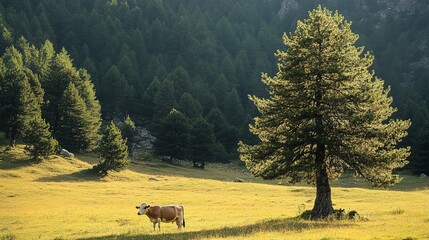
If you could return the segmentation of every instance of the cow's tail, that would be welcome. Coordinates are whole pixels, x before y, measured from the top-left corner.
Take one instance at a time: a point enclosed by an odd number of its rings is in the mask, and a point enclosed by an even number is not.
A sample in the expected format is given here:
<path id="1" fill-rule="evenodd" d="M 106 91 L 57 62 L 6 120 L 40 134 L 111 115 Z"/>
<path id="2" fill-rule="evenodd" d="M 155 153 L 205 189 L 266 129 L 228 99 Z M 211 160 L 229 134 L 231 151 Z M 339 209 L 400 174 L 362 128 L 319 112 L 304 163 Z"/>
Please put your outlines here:
<path id="1" fill-rule="evenodd" d="M 184 207 L 182 206 L 183 222 L 183 227 L 185 227 L 185 222 L 184 211 Z"/>

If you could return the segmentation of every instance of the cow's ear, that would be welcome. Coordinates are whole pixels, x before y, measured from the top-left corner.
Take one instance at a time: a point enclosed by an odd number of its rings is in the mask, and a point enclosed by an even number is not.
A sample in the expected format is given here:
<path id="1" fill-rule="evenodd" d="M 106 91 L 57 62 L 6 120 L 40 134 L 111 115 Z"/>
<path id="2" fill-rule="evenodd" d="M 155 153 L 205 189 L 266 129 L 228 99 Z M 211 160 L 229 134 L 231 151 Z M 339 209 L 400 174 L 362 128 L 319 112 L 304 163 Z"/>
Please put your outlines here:
<path id="1" fill-rule="evenodd" d="M 140 209 L 140 206 L 136 206 L 136 209 Z"/>
<path id="2" fill-rule="evenodd" d="M 148 205 L 144 208 L 146 209 L 150 207 L 150 205 Z"/>

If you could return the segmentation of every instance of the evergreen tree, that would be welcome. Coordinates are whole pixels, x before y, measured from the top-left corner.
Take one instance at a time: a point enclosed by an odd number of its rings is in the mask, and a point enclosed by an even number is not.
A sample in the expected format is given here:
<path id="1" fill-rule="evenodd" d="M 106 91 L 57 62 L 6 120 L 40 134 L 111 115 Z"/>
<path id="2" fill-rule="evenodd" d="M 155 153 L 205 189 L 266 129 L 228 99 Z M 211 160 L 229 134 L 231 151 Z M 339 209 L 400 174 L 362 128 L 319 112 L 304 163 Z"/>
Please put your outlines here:
<path id="1" fill-rule="evenodd" d="M 222 110 L 225 108 L 226 104 L 226 97 L 231 88 L 228 86 L 228 82 L 224 74 L 220 74 L 218 78 L 217 78 L 213 87 L 214 88 L 213 91 L 216 97 L 216 99 L 218 103 L 218 107 Z"/>
<path id="2" fill-rule="evenodd" d="M 179 101 L 178 108 L 178 110 L 186 115 L 187 117 L 191 118 L 195 118 L 201 115 L 202 111 L 202 107 L 200 103 L 194 99 L 192 95 L 189 93 L 183 93 Z"/>
<path id="3" fill-rule="evenodd" d="M 121 128 L 122 137 L 123 139 L 127 139 L 127 146 L 130 153 L 132 152 L 132 143 L 134 143 L 134 139 L 137 133 L 135 124 L 133 120 L 131 119 L 129 115 L 127 115 Z"/>
<path id="4" fill-rule="evenodd" d="M 173 72 L 169 74 L 167 78 L 168 80 L 173 82 L 175 91 L 175 96 L 179 97 L 180 96 L 184 93 L 186 92 L 190 92 L 191 86 L 191 81 L 190 77 L 188 73 L 182 66 L 176 68 Z"/>
<path id="5" fill-rule="evenodd" d="M 226 103 L 224 107 L 224 111 L 223 112 L 227 120 L 230 124 L 234 126 L 239 127 L 244 123 L 245 117 L 243 106 L 242 106 L 240 98 L 235 88 L 233 88 L 228 94 L 226 97 Z"/>
<path id="6" fill-rule="evenodd" d="M 110 170 L 116 171 L 120 171 L 126 169 L 129 165 L 130 161 L 128 158 L 128 149 L 126 144 L 126 140 L 122 139 L 121 132 L 117 127 L 112 120 L 108 126 L 107 126 L 99 146 L 100 156 L 100 161 L 98 165 L 94 166 L 93 170 L 105 174 Z"/>
<path id="7" fill-rule="evenodd" d="M 177 102 L 184 92 L 188 92 L 203 105 L 205 115 L 214 107 L 220 108 L 229 121 L 230 117 L 224 110 L 226 96 L 235 86 L 244 108 L 245 118 L 255 110 L 244 100 L 248 94 L 266 97 L 266 89 L 259 80 L 261 71 L 267 72 L 271 77 L 274 73 L 275 59 L 269 52 L 281 48 L 281 38 L 274 38 L 280 31 L 290 32 L 296 25 L 296 19 L 301 18 L 320 1 L 296 1 L 293 8 L 279 8 L 283 0 L 267 1 L 170 1 L 149 0 L 145 1 L 125 0 L 67 1 L 37 0 L 38 1 L 0 1 L 0 54 L 4 53 L 6 48 L 14 43 L 16 47 L 23 56 L 24 66 L 36 74 L 45 91 L 43 107 L 43 117 L 56 132 L 58 113 L 58 103 L 69 81 L 73 81 L 81 96 L 86 102 L 77 79 L 66 76 L 76 72 L 77 66 L 87 68 L 97 91 L 97 95 L 103 106 L 103 113 L 107 118 L 121 116 L 127 113 L 146 122 L 157 122 L 172 109 L 168 107 L 162 116 L 153 118 L 154 98 L 143 91 L 156 76 L 161 82 L 168 76 L 177 75 L 173 81 L 175 90 L 174 97 Z M 428 109 L 427 64 L 425 57 L 429 54 L 426 41 L 429 31 L 427 20 L 428 5 L 422 0 L 415 1 L 404 8 L 393 2 L 353 0 L 334 0 L 322 2 L 326 6 L 345 11 L 354 23 L 354 30 L 360 34 L 359 42 L 375 52 L 377 59 L 372 67 L 392 88 L 391 93 L 399 110 L 396 116 L 403 119 L 411 118 L 413 122 L 412 128 L 421 129 L 423 122 L 415 122 L 404 103 L 409 98 L 414 99 L 412 103 Z M 60 62 L 52 44 L 60 48 L 64 45 L 74 59 L 72 63 L 64 57 Z M 235 130 L 239 129 L 239 137 L 248 143 L 254 141 L 243 129 L 246 120 L 239 126 L 234 126 Z M 225 72 L 225 91 L 218 91 L 214 81 Z M 406 140 L 412 143 L 412 149 L 416 149 L 418 141 L 417 132 L 411 132 Z M 117 78 L 105 74 L 115 65 L 119 73 Z M 28 78 L 37 99 L 41 96 L 33 89 L 32 77 Z M 25 36 L 30 42 L 25 41 L 18 36 Z M 76 67 L 71 72 L 69 66 Z M 36 44 L 39 49 L 28 43 Z"/>
<path id="8" fill-rule="evenodd" d="M 45 158 L 51 155 L 55 154 L 59 146 L 57 141 L 53 138 L 51 133 L 49 130 L 49 125 L 43 120 L 40 115 L 34 117 L 30 122 L 29 127 L 24 135 L 23 140 L 26 145 L 25 150 L 32 156 L 33 160 L 40 162 Z"/>
<path id="9" fill-rule="evenodd" d="M 61 145 L 65 148 L 72 151 L 83 150 L 87 150 L 93 143 L 91 142 L 92 138 L 90 136 L 91 126 L 90 117 L 85 102 L 79 95 L 74 83 L 70 82 L 64 92 L 59 104 L 59 116 L 60 116 L 57 130 L 55 134 Z"/>
<path id="10" fill-rule="evenodd" d="M 15 47 L 9 47 L 1 59 L 2 70 L 0 76 L 0 119 L 5 123 L 1 126 L 7 132 L 10 139 L 9 147 L 14 147 L 16 139 L 24 133 L 29 127 L 30 122 L 33 116 L 40 114 L 40 97 L 36 97 L 35 93 L 43 95 L 43 91 L 41 88 L 36 75 L 32 73 L 30 69 L 26 68 L 23 64 L 22 56 Z M 34 84 L 33 90 L 30 82 Z"/>
<path id="11" fill-rule="evenodd" d="M 34 45 L 30 45 L 30 44 L 22 35 L 18 40 L 16 47 L 22 55 L 23 63 L 25 66 L 35 72 L 37 71 L 38 61 L 37 63 L 39 52 L 35 47 Z"/>
<path id="12" fill-rule="evenodd" d="M 154 98 L 155 110 L 154 117 L 155 121 L 156 121 L 166 116 L 171 110 L 171 109 L 175 108 L 177 103 L 175 98 L 174 91 L 175 93 L 174 86 L 174 85 L 172 81 L 165 79 L 161 84 Z"/>
<path id="13" fill-rule="evenodd" d="M 43 79 L 42 86 L 45 91 L 45 98 L 46 104 L 43 110 L 43 115 L 47 122 L 49 122 L 55 133 L 58 129 L 58 123 L 60 118 L 58 109 L 61 98 L 64 91 L 70 82 L 76 82 L 76 79 L 79 79 L 79 74 L 77 70 L 73 67 L 72 61 L 67 51 L 63 47 L 61 52 L 57 54 L 53 57 L 52 62 L 47 70 L 46 77 Z"/>
<path id="14" fill-rule="evenodd" d="M 197 163 L 202 163 L 204 167 L 206 159 L 213 159 L 213 153 L 212 151 L 215 143 L 215 136 L 213 130 L 213 126 L 207 122 L 204 118 L 200 117 L 194 121 L 191 127 L 190 136 L 190 154 L 189 158 L 193 161 L 195 167 Z"/>
<path id="15" fill-rule="evenodd" d="M 209 157 L 211 154 L 211 157 L 210 161 L 213 162 L 227 163 L 231 159 L 229 159 L 230 157 L 227 152 L 224 146 L 219 142 L 215 142 L 209 146 Z"/>
<path id="16" fill-rule="evenodd" d="M 79 74 L 80 78 L 76 87 L 79 93 L 79 96 L 81 96 L 85 103 L 88 115 L 87 122 L 87 132 L 86 137 L 88 146 L 87 146 L 86 150 L 91 151 L 96 149 L 98 142 L 101 137 L 99 133 L 101 125 L 101 106 L 97 98 L 96 99 L 96 94 L 89 73 L 84 69 L 79 69 Z"/>
<path id="17" fill-rule="evenodd" d="M 422 173 L 426 173 L 424 174 L 429 175 L 429 120 L 426 120 L 424 124 L 420 127 L 420 130 L 417 135 L 414 139 L 413 146 L 414 144 L 413 152 L 411 156 L 412 160 L 413 160 L 411 165 L 412 165 L 414 171 L 419 174 Z"/>
<path id="18" fill-rule="evenodd" d="M 236 86 L 237 84 L 235 76 L 235 67 L 230 57 L 229 56 L 225 56 L 220 65 L 220 70 L 224 76 L 226 76 L 229 80 L 231 85 Z"/>
<path id="19" fill-rule="evenodd" d="M 228 124 L 225 119 L 221 111 L 217 108 L 213 108 L 206 117 L 208 123 L 212 124 L 213 128 L 216 138 L 223 146 L 228 153 L 235 153 L 238 141 L 239 132 L 237 128 Z"/>
<path id="20" fill-rule="evenodd" d="M 168 156 L 171 163 L 173 159 L 187 159 L 188 143 L 190 126 L 188 118 L 183 114 L 175 109 L 172 109 L 169 114 L 160 121 L 160 125 L 157 134 L 157 138 L 154 144 L 155 149 L 157 154 L 161 156 Z"/>
<path id="21" fill-rule="evenodd" d="M 154 113 L 155 109 L 154 98 L 157 92 L 161 85 L 161 83 L 157 77 L 156 76 L 153 80 L 142 95 L 142 106 L 143 110 L 146 114 L 143 117 L 149 120 L 153 118 Z"/>
<path id="22" fill-rule="evenodd" d="M 52 43 L 48 40 L 46 40 L 42 45 L 39 50 L 38 59 L 38 63 L 36 66 L 37 68 L 38 69 L 34 72 L 40 76 L 41 76 L 41 80 L 42 84 L 45 79 L 46 79 L 50 69 L 53 62 L 53 60 L 56 54 Z"/>
<path id="23" fill-rule="evenodd" d="M 391 173 L 393 169 L 404 166 L 411 150 L 407 147 L 397 148 L 397 144 L 406 134 L 411 121 L 387 119 L 397 110 L 391 107 L 392 99 L 388 94 L 389 90 L 383 88 L 383 81 L 368 70 L 374 59 L 370 53 L 362 55 L 363 47 L 355 47 L 358 36 L 351 31 L 350 24 L 340 15 L 319 7 L 309 13 L 309 18 L 298 22 L 296 31 L 290 36 L 284 35 L 284 44 L 288 47 L 286 51 L 279 51 L 276 55 L 279 61 L 277 74 L 273 78 L 264 73 L 263 82 L 268 86 L 269 98 L 263 99 L 252 95 L 251 99 L 262 115 L 255 118 L 255 124 L 251 126 L 251 132 L 259 137 L 260 142 L 254 146 L 241 143 L 239 149 L 241 158 L 254 175 L 269 179 L 287 177 L 292 183 L 302 181 L 315 183 L 317 191 L 315 203 L 311 212 L 312 218 L 324 218 L 333 213 L 331 195 L 330 180 L 338 177 L 346 168 L 354 170 L 356 174 L 376 186 L 385 186 L 393 184 L 399 180 L 398 176 Z"/>
<path id="24" fill-rule="evenodd" d="M 103 115 L 107 115 L 111 117 L 118 113 L 119 109 L 118 107 L 121 100 L 124 96 L 124 88 L 126 84 L 125 80 L 123 76 L 114 64 L 107 72 L 102 80 L 100 88 L 100 98 L 104 104 L 103 107 Z"/>

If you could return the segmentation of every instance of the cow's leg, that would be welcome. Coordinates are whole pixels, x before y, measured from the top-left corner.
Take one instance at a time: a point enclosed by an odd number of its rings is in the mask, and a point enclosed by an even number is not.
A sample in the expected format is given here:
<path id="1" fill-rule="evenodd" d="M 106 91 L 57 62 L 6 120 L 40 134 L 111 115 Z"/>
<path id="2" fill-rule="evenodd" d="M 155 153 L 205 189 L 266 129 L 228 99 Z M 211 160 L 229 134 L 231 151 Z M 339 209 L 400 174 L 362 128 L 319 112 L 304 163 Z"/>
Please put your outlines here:
<path id="1" fill-rule="evenodd" d="M 161 219 L 159 218 L 157 220 L 158 222 L 158 226 L 160 232 L 160 227 Z"/>
<path id="2" fill-rule="evenodd" d="M 155 232 L 155 230 L 156 222 L 153 222 L 153 228 Z"/>

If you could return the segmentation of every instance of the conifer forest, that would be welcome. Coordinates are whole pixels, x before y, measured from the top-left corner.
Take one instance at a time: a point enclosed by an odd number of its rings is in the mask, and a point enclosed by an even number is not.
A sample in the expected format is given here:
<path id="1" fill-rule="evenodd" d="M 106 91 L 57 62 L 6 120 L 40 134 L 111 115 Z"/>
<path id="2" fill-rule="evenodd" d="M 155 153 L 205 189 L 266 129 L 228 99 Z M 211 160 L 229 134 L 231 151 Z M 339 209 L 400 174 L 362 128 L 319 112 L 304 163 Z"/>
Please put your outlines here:
<path id="1" fill-rule="evenodd" d="M 429 27 L 429 5 L 425 0 L 402 1 L 373 0 L 327 1 L 269 0 L 218 0 L 214 1 L 184 0 L 70 0 L 2 0 L 0 4 L 0 122 L 0 128 L 9 138 L 11 147 L 19 140 L 28 143 L 31 154 L 37 159 L 63 148 L 72 151 L 97 152 L 105 128 L 112 120 L 119 124 L 130 153 L 134 150 L 133 144 L 136 126 L 147 130 L 154 137 L 153 146 L 154 155 L 165 157 L 166 161 L 177 159 L 207 163 L 213 162 L 226 163 L 239 158 L 238 142 L 255 145 L 261 140 L 248 129 L 261 113 L 248 96 L 269 97 L 269 87 L 263 83 L 261 75 L 274 76 L 278 70 L 278 59 L 274 54 L 288 49 L 283 43 L 283 34 L 291 35 L 297 27 L 297 21 L 307 18 L 308 12 L 320 5 L 334 11 L 338 10 L 351 25 L 351 29 L 358 37 L 355 44 L 375 56 L 369 71 L 385 81 L 383 87 L 390 90 L 387 95 L 393 98 L 391 119 L 400 119 L 411 123 L 402 141 L 398 141 L 398 147 L 412 147 L 406 168 L 420 174 L 429 172 Z"/>

